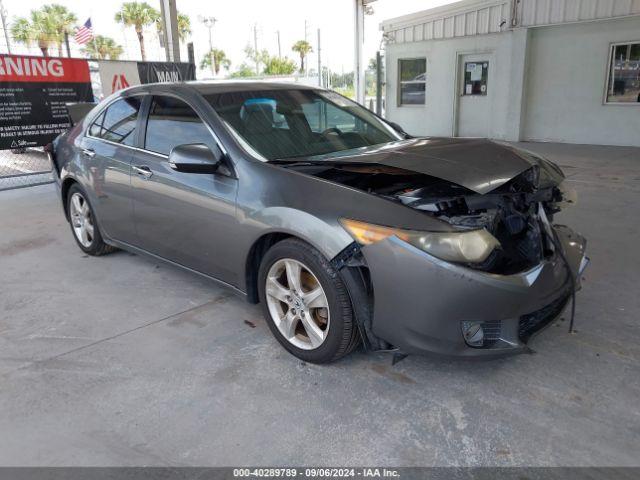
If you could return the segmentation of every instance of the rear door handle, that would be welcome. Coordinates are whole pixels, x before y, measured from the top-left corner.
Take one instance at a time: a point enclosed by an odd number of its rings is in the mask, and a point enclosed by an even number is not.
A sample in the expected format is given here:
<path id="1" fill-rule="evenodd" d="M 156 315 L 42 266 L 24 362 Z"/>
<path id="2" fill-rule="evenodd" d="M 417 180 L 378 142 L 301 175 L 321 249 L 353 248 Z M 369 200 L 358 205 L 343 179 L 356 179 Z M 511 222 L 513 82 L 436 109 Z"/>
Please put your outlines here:
<path id="1" fill-rule="evenodd" d="M 85 148 L 82 150 L 83 155 L 87 157 L 92 158 L 96 155 L 95 151 L 93 149 Z"/>
<path id="2" fill-rule="evenodd" d="M 153 173 L 148 166 L 142 165 L 140 166 L 134 166 L 132 167 L 138 175 L 144 178 L 150 178 L 153 174 Z"/>

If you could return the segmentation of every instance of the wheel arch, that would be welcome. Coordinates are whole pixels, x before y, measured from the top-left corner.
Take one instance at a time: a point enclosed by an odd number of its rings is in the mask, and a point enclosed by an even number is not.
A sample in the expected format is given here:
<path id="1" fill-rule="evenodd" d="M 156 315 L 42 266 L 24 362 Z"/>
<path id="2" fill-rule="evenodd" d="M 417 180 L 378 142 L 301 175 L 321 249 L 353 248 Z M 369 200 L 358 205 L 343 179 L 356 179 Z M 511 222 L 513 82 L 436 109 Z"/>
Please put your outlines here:
<path id="1" fill-rule="evenodd" d="M 307 241 L 288 232 L 278 231 L 273 231 L 262 235 L 252 245 L 247 256 L 245 264 L 245 289 L 248 301 L 253 304 L 259 303 L 258 286 L 258 272 L 262 259 L 266 253 L 272 246 L 281 241 L 288 238 L 297 238 L 303 241 Z"/>
<path id="2" fill-rule="evenodd" d="M 310 245 L 324 255 L 330 263 L 335 257 L 326 254 L 332 250 L 323 247 L 312 239 L 293 231 L 284 228 L 270 231 L 264 233 L 254 241 L 248 252 L 245 263 L 244 276 L 247 299 L 249 302 L 255 304 L 259 302 L 258 295 L 258 287 L 257 283 L 258 277 L 258 272 L 262 259 L 266 253 L 272 246 L 281 241 L 287 239 L 297 239 Z"/>
<path id="3" fill-rule="evenodd" d="M 69 220 L 68 203 L 67 198 L 69 190 L 74 184 L 80 184 L 75 178 L 71 177 L 67 177 L 62 181 L 61 188 L 61 200 L 63 204 L 63 208 L 65 215 L 66 219 Z"/>

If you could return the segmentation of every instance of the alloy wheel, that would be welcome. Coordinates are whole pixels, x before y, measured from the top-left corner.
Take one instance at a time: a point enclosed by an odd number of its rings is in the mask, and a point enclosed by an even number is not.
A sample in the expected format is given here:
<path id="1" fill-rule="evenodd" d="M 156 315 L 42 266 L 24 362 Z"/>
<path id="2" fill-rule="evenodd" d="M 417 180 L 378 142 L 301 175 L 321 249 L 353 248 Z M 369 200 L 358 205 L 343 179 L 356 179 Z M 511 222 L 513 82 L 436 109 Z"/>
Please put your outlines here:
<path id="1" fill-rule="evenodd" d="M 72 196 L 70 202 L 70 215 L 74 233 L 77 239 L 83 247 L 90 248 L 94 237 L 94 226 L 91 214 L 91 210 L 87 201 L 81 194 L 76 192 Z"/>
<path id="2" fill-rule="evenodd" d="M 297 260 L 285 258 L 277 261 L 271 266 L 267 275 L 265 288 L 267 305 L 272 319 L 281 334 L 292 344 L 300 349 L 309 350 L 315 349 L 322 345 L 328 334 L 330 321 L 330 315 L 327 297 L 319 281 L 307 266 Z"/>

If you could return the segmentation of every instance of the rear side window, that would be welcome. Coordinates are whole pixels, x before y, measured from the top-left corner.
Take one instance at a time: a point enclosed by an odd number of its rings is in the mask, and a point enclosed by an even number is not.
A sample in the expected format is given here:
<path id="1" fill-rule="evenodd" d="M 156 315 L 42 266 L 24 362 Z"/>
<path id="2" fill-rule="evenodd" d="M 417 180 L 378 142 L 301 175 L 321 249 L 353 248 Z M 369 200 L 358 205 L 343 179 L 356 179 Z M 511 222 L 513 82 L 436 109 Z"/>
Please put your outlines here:
<path id="1" fill-rule="evenodd" d="M 97 118 L 91 126 L 89 130 L 89 135 L 113 142 L 131 146 L 135 144 L 135 133 L 137 118 L 141 103 L 141 97 L 129 97 L 117 100 L 113 103 L 102 113 Z"/>
<path id="2" fill-rule="evenodd" d="M 174 146 L 185 144 L 202 143 L 207 144 L 211 143 L 211 135 L 206 126 L 193 109 L 183 101 L 172 97 L 160 96 L 154 96 L 147 123 L 145 143 L 145 149 L 154 152 L 168 155 Z"/>

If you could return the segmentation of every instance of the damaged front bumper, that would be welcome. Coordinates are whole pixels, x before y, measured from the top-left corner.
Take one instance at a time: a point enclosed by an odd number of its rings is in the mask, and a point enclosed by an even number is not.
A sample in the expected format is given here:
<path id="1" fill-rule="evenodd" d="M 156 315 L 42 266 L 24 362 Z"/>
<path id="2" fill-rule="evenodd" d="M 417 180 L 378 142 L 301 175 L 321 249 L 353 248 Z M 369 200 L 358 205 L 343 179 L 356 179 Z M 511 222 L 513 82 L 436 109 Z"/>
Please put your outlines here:
<path id="1" fill-rule="evenodd" d="M 474 270 L 440 260 L 394 237 L 390 237 L 382 241 L 363 247 L 362 252 L 370 271 L 374 295 L 374 306 L 371 327 L 372 333 L 407 354 L 428 353 L 462 357 L 488 357 L 527 352 L 526 343 L 531 336 L 552 322 L 563 310 L 571 296 L 571 282 L 566 265 L 557 253 L 528 271 L 511 275 L 500 275 Z M 554 226 L 575 279 L 575 286 L 579 288 L 580 276 L 588 261 L 585 255 L 586 239 L 564 226 Z M 475 332 L 482 326 L 481 342 L 477 334 L 473 339 L 469 339 L 468 330 L 471 325 Z"/>

